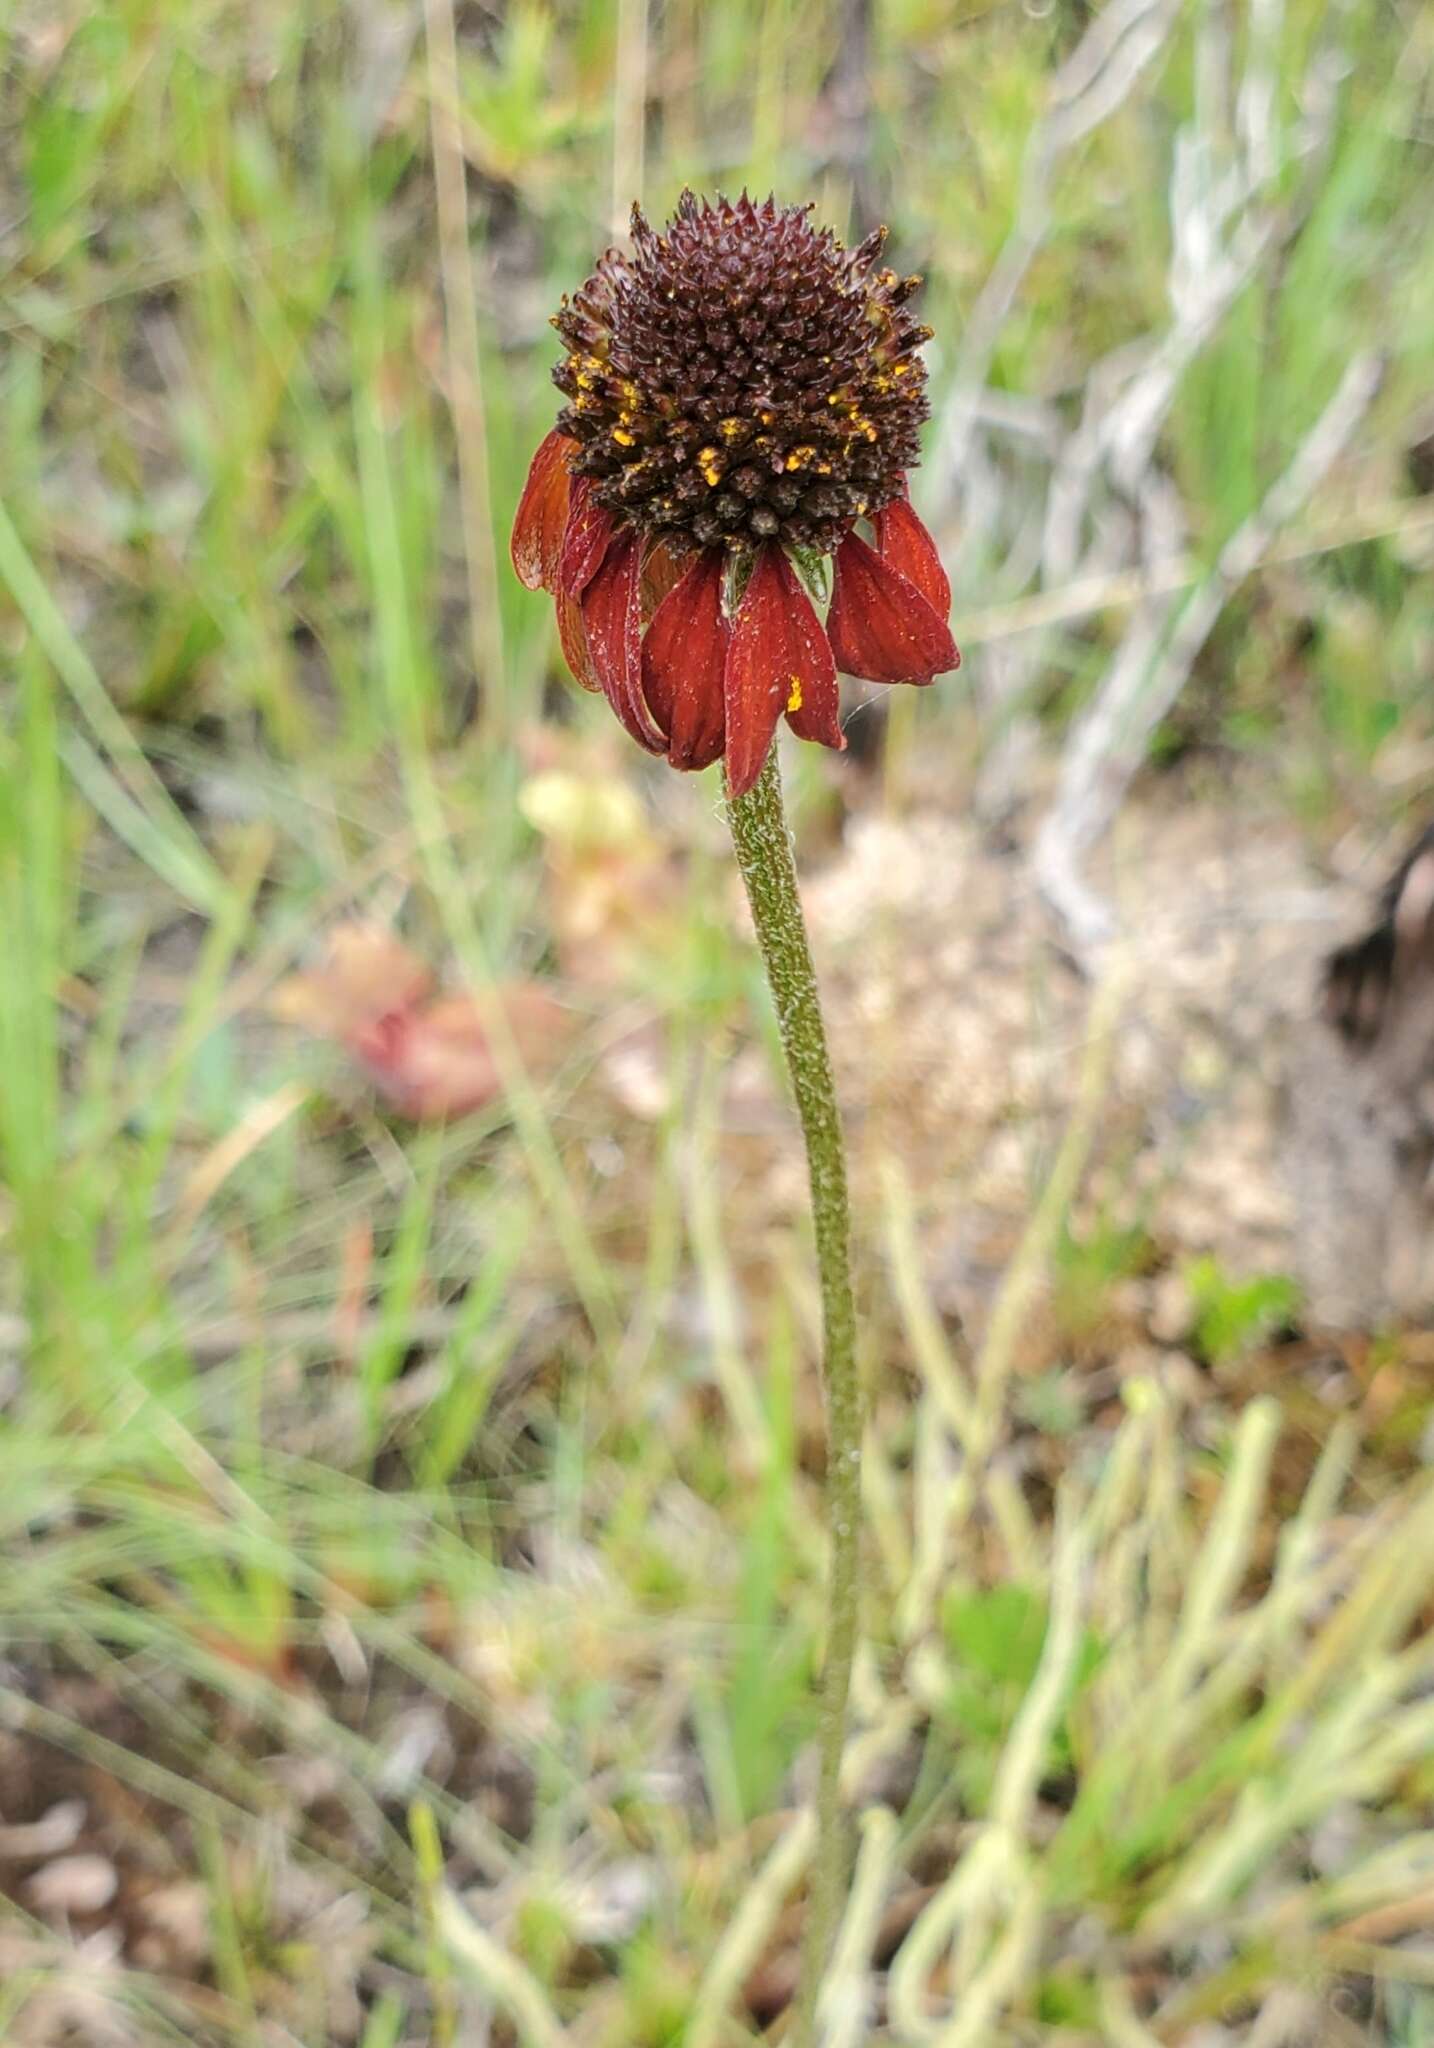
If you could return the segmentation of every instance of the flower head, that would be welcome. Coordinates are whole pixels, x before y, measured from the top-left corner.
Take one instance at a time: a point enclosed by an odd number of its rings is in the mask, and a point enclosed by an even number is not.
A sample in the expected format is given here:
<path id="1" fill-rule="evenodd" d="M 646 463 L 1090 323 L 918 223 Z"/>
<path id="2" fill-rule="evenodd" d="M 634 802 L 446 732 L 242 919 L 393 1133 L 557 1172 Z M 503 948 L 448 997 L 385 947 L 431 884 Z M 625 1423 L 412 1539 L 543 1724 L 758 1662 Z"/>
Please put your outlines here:
<path id="1" fill-rule="evenodd" d="M 686 191 L 662 234 L 633 208 L 631 256 L 612 249 L 553 320 L 566 352 L 553 377 L 568 401 L 535 456 L 514 526 L 512 560 L 524 583 L 553 592 L 565 656 L 580 683 L 603 691 L 632 737 L 679 768 L 701 768 L 723 755 L 734 796 L 755 782 L 782 715 L 799 735 L 841 749 L 836 671 L 883 682 L 927 683 L 960 662 L 946 622 L 951 593 L 935 546 L 907 500 L 905 474 L 919 459 L 918 429 L 928 413 L 919 348 L 929 335 L 906 307 L 920 280 L 878 266 L 885 229 L 849 252 L 803 208 L 720 200 L 714 207 Z M 830 607 L 823 622 L 809 592 L 825 588 L 824 557 L 834 557 Z"/>

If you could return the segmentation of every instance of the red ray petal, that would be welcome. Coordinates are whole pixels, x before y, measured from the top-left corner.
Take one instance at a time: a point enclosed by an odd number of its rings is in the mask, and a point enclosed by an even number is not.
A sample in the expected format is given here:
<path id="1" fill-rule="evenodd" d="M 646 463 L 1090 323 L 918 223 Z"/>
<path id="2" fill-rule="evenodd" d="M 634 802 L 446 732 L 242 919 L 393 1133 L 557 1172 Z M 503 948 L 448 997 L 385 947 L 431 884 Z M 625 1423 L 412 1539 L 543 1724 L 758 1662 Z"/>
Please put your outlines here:
<path id="1" fill-rule="evenodd" d="M 825 715 L 836 688 L 832 651 L 812 605 L 779 545 L 768 544 L 761 548 L 734 621 L 724 679 L 728 792 L 738 798 L 754 784 L 766 758 L 779 719 L 795 695 L 799 714 L 812 725 L 812 737 L 827 738 L 827 728 L 835 729 L 834 715 Z M 839 731 L 827 744 L 841 744 Z M 808 720 L 806 705 L 814 707 Z"/>
<path id="2" fill-rule="evenodd" d="M 918 589 L 942 620 L 947 619 L 950 610 L 951 588 L 934 539 L 905 497 L 894 500 L 873 516 L 878 551 L 884 560 Z"/>
<path id="3" fill-rule="evenodd" d="M 836 558 L 833 598 L 827 620 L 827 633 L 838 667 L 846 674 L 880 682 L 928 683 L 938 674 L 959 667 L 960 657 L 946 624 L 914 583 L 895 569 L 853 532 L 844 540 Z"/>
<path id="4" fill-rule="evenodd" d="M 596 574 L 588 582 L 581 599 L 581 613 L 594 672 L 612 708 L 632 737 L 649 752 L 666 753 L 666 739 L 653 723 L 641 693 L 640 538 L 632 529 L 625 529 L 611 543 Z"/>
<path id="5" fill-rule="evenodd" d="M 643 642 L 642 675 L 645 698 L 658 725 L 668 732 L 668 760 L 674 768 L 703 769 L 722 754 L 724 737 L 724 674 L 731 631 L 721 609 L 726 560 L 720 548 L 703 550 L 659 605 Z"/>
<path id="6" fill-rule="evenodd" d="M 644 624 L 651 620 L 662 601 L 681 578 L 691 559 L 690 549 L 664 539 L 659 539 L 650 543 L 644 556 L 642 571 L 642 604 Z"/>
<path id="7" fill-rule="evenodd" d="M 586 690 L 597 692 L 602 688 L 593 666 L 581 609 L 578 602 L 560 591 L 555 594 L 555 609 L 561 646 L 565 660 L 576 681 Z"/>
<path id="8" fill-rule="evenodd" d="M 557 574 L 557 587 L 570 597 L 579 599 L 601 566 L 615 530 L 613 514 L 592 501 L 592 487 L 589 479 L 580 476 L 572 482 L 570 512 L 563 539 Z"/>
<path id="9" fill-rule="evenodd" d="M 578 444 L 554 430 L 543 439 L 534 455 L 515 517 L 510 546 L 513 567 L 521 582 L 530 589 L 554 588 L 569 513 L 571 481 L 565 458 Z"/>
<path id="10" fill-rule="evenodd" d="M 790 688 L 784 712 L 790 727 L 801 739 L 818 743 L 842 752 L 848 746 L 840 724 L 840 697 L 834 661 L 829 660 L 821 672 L 810 672 L 800 680 L 800 688 Z"/>

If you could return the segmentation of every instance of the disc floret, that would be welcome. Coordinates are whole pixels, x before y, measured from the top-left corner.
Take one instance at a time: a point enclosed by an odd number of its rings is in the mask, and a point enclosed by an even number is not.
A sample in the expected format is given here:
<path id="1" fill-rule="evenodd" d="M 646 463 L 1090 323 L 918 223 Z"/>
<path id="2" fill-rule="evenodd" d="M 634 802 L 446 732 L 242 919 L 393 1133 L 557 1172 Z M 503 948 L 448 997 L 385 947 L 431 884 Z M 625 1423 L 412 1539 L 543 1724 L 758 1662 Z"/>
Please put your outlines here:
<path id="1" fill-rule="evenodd" d="M 634 206 L 631 256 L 609 250 L 587 282 L 553 319 L 567 352 L 553 376 L 568 400 L 557 426 L 578 445 L 569 467 L 592 480 L 594 500 L 646 531 L 736 550 L 768 542 L 831 554 L 856 520 L 878 511 L 902 491 L 905 472 L 919 457 L 919 430 L 928 412 L 920 347 L 930 334 L 905 307 L 921 280 L 880 265 L 884 227 L 852 251 L 810 221 L 810 207 L 779 207 L 774 200 L 707 203 L 686 192 L 666 233 L 657 233 Z"/>

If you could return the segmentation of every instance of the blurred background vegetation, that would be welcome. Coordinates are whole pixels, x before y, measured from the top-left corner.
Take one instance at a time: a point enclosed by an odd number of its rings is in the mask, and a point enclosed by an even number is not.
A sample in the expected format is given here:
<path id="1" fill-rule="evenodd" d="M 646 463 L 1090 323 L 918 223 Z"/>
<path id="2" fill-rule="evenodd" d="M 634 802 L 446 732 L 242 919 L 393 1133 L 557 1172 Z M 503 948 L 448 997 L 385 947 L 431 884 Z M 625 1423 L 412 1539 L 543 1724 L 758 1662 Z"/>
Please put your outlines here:
<path id="1" fill-rule="evenodd" d="M 780 2034 L 800 1928 L 803 1784 L 821 1564 L 811 1281 L 770 1024 L 732 896 L 716 787 L 651 769 L 561 677 L 549 608 L 508 573 L 506 535 L 530 454 L 555 413 L 548 315 L 641 198 L 656 218 L 682 188 L 775 190 L 855 235 L 886 219 L 897 264 L 925 272 L 934 420 L 917 492 L 951 563 L 962 676 L 854 718 L 851 757 L 791 764 L 805 858 L 839 859 L 855 819 L 957 814 L 1024 848 L 1158 578 L 1162 647 L 1198 599 L 1210 617 L 1138 735 L 1140 788 L 1170 809 L 1233 791 L 1278 819 L 1310 869 L 1404 829 L 1434 775 L 1432 14 L 1413 0 L 1041 0 L 564 0 L 11 2 L 0 20 L 0 1361 L 0 2038 L 18 2043 L 729 2045 Z M 1421 1467 L 1430 1360 L 1413 1339 L 1367 1338 L 1342 1360 L 1353 1394 L 1300 1411 L 1292 1455 L 1257 1360 L 1299 1317 L 1294 1283 L 1192 1266 L 1188 1320 L 1161 1338 L 1201 1382 L 1112 1369 L 1120 1290 L 1184 1253 L 1128 1219 L 1070 1221 L 1098 1073 L 1049 1182 L 980 1358 L 930 1291 L 920 1220 L 955 1185 L 954 1165 L 887 1117 L 857 1189 L 873 1423 L 874 1592 L 852 1777 L 864 1845 L 830 2018 L 835 2043 L 1410 2044 L 1434 2034 L 1430 1498 Z M 431 975 L 451 1004 L 423 1043 L 472 1114 L 425 1119 L 355 1025 L 381 990 Z M 1040 1282 L 1047 1304 L 1019 1360 L 1010 1334 Z"/>

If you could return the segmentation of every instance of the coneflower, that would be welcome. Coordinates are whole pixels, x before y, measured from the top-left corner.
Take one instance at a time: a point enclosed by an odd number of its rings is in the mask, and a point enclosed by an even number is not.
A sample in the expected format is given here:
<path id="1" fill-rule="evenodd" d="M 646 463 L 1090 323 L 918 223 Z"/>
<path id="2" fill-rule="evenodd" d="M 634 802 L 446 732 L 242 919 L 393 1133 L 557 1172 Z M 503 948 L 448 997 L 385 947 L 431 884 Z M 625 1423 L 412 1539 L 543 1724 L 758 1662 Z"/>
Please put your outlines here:
<path id="1" fill-rule="evenodd" d="M 687 191 L 661 235 L 633 208 L 631 256 L 612 249 L 553 319 L 566 353 L 553 375 L 567 402 L 535 456 L 515 521 L 511 552 L 520 579 L 553 594 L 564 653 L 577 680 L 603 694 L 636 742 L 685 770 L 724 760 L 731 831 L 775 1005 L 805 1138 L 821 1288 L 828 1450 L 825 1496 L 831 1546 L 813 1885 L 794 2042 L 812 2048 L 817 2000 L 849 1868 L 850 1833 L 840 1806 L 840 1773 L 859 1614 L 861 1402 L 856 1363 L 845 1156 L 838 1107 L 783 808 L 773 738 L 782 716 L 799 736 L 841 749 L 837 674 L 922 685 L 960 662 L 947 622 L 951 592 L 934 543 L 909 503 L 906 484 L 927 410 L 920 347 L 929 335 L 907 308 L 919 280 L 881 266 L 884 230 L 850 253 L 802 207 L 702 201 Z"/>
<path id="2" fill-rule="evenodd" d="M 725 759 L 729 792 L 739 798 L 756 782 L 781 716 L 799 736 L 841 749 L 836 674 L 921 685 L 960 663 L 947 623 L 951 592 L 934 543 L 907 499 L 906 473 L 919 459 L 918 432 L 928 412 L 920 347 L 930 334 L 907 309 L 919 281 L 880 265 L 884 228 L 850 252 L 803 207 L 700 201 L 688 190 L 660 235 L 634 206 L 631 256 L 612 249 L 553 319 L 566 352 L 553 377 L 568 401 L 534 458 L 513 529 L 512 560 L 522 581 L 553 593 L 564 653 L 578 682 L 602 692 L 634 740 L 683 770 Z M 824 622 L 815 606 L 831 591 Z"/>

